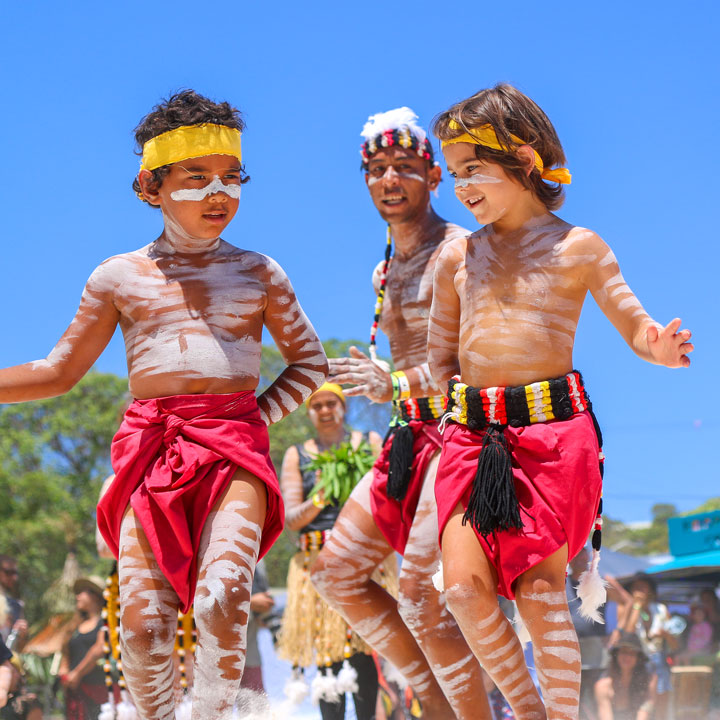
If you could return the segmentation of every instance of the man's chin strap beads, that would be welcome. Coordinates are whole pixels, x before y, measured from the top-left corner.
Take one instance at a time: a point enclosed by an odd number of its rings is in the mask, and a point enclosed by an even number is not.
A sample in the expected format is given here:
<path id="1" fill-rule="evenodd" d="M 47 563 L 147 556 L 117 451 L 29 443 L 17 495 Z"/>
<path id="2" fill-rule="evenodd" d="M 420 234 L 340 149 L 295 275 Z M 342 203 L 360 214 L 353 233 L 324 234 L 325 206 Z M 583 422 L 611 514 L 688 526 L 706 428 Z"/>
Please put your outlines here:
<path id="1" fill-rule="evenodd" d="M 369 353 L 373 362 L 377 362 L 377 332 L 383 304 L 386 288 L 386 284 L 389 266 L 392 258 L 392 237 L 390 225 L 388 224 L 387 229 L 384 261 L 381 269 L 379 281 L 379 287 L 376 299 L 374 316 L 370 334 Z"/>

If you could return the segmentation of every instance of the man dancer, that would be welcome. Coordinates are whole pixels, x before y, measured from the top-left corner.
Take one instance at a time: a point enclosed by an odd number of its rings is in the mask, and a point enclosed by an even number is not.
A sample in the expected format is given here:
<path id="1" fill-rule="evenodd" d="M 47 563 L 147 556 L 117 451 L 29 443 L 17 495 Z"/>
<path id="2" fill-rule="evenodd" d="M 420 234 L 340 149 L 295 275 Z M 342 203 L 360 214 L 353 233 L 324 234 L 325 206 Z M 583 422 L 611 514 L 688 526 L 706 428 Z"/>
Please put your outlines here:
<path id="1" fill-rule="evenodd" d="M 373 115 L 363 129 L 362 166 L 373 203 L 388 226 L 386 257 L 372 276 L 378 299 L 371 337 L 371 358 L 351 347 L 351 357 L 331 360 L 332 382 L 353 384 L 347 395 L 364 395 L 376 403 L 393 400 L 394 412 L 388 439 L 374 468 L 353 491 L 312 571 L 313 583 L 362 638 L 400 670 L 421 700 L 424 719 L 491 718 L 479 665 L 464 640 L 442 597 L 432 586 L 431 578 L 439 561 L 434 483 L 441 441 L 436 425 L 444 410 L 442 392 L 434 383 L 428 371 L 426 348 L 428 319 L 432 296 L 432 274 L 438 256 L 446 241 L 467 235 L 467 231 L 440 218 L 430 206 L 430 192 L 440 184 L 441 170 L 434 162 L 432 146 L 409 107 Z M 397 602 L 369 577 L 392 549 L 404 555 Z M 375 361 L 375 335 L 378 324 L 389 337 L 393 360 L 398 370 L 392 374 Z M 395 255 L 390 258 L 394 239 Z"/>

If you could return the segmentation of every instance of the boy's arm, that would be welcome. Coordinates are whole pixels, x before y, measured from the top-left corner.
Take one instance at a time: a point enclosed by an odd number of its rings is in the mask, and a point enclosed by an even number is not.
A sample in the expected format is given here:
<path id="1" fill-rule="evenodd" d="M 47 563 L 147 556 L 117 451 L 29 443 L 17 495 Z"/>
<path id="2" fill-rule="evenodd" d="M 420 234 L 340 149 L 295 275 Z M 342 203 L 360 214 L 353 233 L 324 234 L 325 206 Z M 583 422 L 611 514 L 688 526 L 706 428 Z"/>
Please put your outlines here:
<path id="1" fill-rule="evenodd" d="M 267 301 L 264 313 L 264 323 L 274 340 L 287 366 L 278 377 L 257 399 L 262 417 L 269 424 L 276 423 L 295 409 L 324 382 L 328 371 L 327 359 L 321 343 L 298 301 L 288 278 L 280 266 L 268 257 L 266 287 Z"/>
<path id="2" fill-rule="evenodd" d="M 433 283 L 433 296 L 428 329 L 428 356 L 429 368 L 433 378 L 440 387 L 444 387 L 453 376 L 461 373 L 458 357 L 460 316 L 461 310 L 459 297 L 455 288 L 454 280 L 461 258 L 457 250 L 452 246 L 447 246 L 440 255 L 435 269 Z"/>
<path id="3" fill-rule="evenodd" d="M 113 288 L 104 263 L 93 273 L 87 283 L 77 312 L 72 322 L 50 354 L 44 359 L 0 370 L 0 403 L 13 403 L 53 397 L 66 393 L 78 382 L 91 367 L 111 339 L 119 319 L 119 313 L 113 302 Z"/>
<path id="4" fill-rule="evenodd" d="M 673 368 L 690 366 L 690 360 L 687 356 L 695 347 L 688 341 L 692 335 L 688 329 L 679 330 L 681 322 L 677 317 L 664 328 L 650 317 L 625 281 L 614 254 L 603 240 L 594 233 L 585 231 L 582 241 L 584 255 L 593 259 L 586 264 L 585 282 L 600 308 L 638 356 L 649 362 Z"/>

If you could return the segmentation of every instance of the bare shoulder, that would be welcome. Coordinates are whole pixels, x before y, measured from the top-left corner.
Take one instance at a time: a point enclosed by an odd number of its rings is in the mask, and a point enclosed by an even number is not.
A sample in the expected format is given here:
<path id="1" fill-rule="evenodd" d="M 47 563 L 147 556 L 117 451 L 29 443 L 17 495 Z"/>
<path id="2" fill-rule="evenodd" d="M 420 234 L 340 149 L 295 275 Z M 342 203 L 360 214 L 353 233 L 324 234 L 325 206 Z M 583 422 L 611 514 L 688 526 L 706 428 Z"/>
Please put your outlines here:
<path id="1" fill-rule="evenodd" d="M 562 243 L 563 247 L 570 252 L 574 253 L 578 252 L 582 254 L 607 248 L 606 244 L 598 234 L 592 230 L 584 227 L 568 225 L 568 229 L 564 236 Z"/>
<path id="2" fill-rule="evenodd" d="M 443 243 L 454 240 L 466 238 L 472 234 L 470 230 L 450 222 L 445 223 L 445 235 Z"/>
<path id="3" fill-rule="evenodd" d="M 256 251 L 242 250 L 236 248 L 234 254 L 241 263 L 244 271 L 252 274 L 256 276 L 266 284 L 279 285 L 287 282 L 287 276 L 279 263 L 269 256 Z"/>
<path id="4" fill-rule="evenodd" d="M 457 234 L 445 240 L 439 245 L 437 255 L 437 262 L 445 267 L 458 265 L 457 263 L 462 262 L 466 255 L 468 243 L 474 235 L 465 229 L 464 234 Z"/>
<path id="5" fill-rule="evenodd" d="M 87 285 L 91 289 L 97 291 L 108 291 L 117 288 L 123 281 L 133 274 L 148 261 L 148 248 L 144 247 L 138 250 L 111 256 L 98 265 L 89 277 Z"/>
<path id="6" fill-rule="evenodd" d="M 299 464 L 299 454 L 296 445 L 291 445 L 285 452 L 283 460 L 283 465 L 293 464 L 293 466 Z"/>

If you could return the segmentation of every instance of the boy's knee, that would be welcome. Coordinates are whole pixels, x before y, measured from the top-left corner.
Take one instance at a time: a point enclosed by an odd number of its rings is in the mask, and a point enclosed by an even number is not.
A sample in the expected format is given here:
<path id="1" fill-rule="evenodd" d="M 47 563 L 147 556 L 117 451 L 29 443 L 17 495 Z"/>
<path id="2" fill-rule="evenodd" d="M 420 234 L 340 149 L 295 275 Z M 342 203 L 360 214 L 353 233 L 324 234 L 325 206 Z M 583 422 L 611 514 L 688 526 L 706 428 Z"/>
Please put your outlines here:
<path id="1" fill-rule="evenodd" d="M 457 619 L 470 621 L 479 619 L 478 608 L 485 608 L 489 614 L 498 605 L 495 593 L 490 593 L 484 588 L 479 586 L 470 578 L 460 577 L 453 578 L 449 583 L 446 575 L 445 582 L 445 597 L 448 608 Z"/>
<path id="2" fill-rule="evenodd" d="M 136 612 L 130 610 L 122 612 L 120 640 L 122 655 L 127 659 L 135 657 L 169 657 L 174 649 L 176 624 L 164 622 L 156 618 L 147 618 Z"/>
<path id="3" fill-rule="evenodd" d="M 234 625 L 246 625 L 249 618 L 250 610 L 249 606 L 251 592 L 247 581 L 242 577 L 217 579 L 210 583 L 199 583 L 194 602 L 194 617 L 197 626 L 209 629 L 224 627 L 229 628 Z"/>

